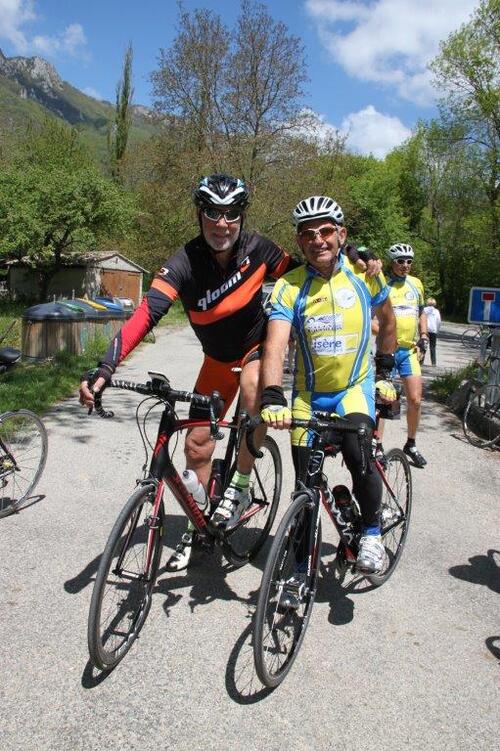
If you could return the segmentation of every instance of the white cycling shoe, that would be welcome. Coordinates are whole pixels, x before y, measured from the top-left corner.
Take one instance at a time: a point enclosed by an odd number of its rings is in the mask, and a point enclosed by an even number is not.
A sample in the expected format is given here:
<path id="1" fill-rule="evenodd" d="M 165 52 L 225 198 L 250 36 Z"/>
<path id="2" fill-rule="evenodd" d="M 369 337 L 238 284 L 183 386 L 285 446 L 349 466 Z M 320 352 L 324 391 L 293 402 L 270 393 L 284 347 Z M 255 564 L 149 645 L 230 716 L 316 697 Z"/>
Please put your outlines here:
<path id="1" fill-rule="evenodd" d="M 381 535 L 363 535 L 360 540 L 356 566 L 357 570 L 363 573 L 374 574 L 382 571 L 386 558 L 386 552 L 382 540 Z"/>
<path id="2" fill-rule="evenodd" d="M 248 489 L 241 490 L 230 485 L 225 491 L 224 496 L 211 518 L 211 522 L 214 526 L 228 530 L 236 526 L 242 515 L 249 507 L 252 501 Z"/>

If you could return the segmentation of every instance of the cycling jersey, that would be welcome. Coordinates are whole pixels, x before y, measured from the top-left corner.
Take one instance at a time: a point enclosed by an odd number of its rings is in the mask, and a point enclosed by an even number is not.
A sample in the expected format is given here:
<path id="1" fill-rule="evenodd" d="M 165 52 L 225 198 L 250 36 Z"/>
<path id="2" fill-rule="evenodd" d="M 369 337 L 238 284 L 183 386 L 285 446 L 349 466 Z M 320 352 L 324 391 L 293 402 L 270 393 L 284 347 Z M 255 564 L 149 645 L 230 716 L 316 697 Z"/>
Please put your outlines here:
<path id="1" fill-rule="evenodd" d="M 266 276 L 278 277 L 297 264 L 282 248 L 260 234 L 242 230 L 227 268 L 223 269 L 214 258 L 209 247 L 201 235 L 189 242 L 169 259 L 156 275 L 150 289 L 132 317 L 124 325 L 112 342 L 103 361 L 115 368 L 158 322 L 177 298 L 181 300 L 191 325 L 207 356 L 221 362 L 233 362 L 241 359 L 265 338 L 266 319 L 262 305 L 262 284 Z"/>
<path id="2" fill-rule="evenodd" d="M 371 309 L 387 299 L 389 292 L 383 274 L 369 278 L 366 273 L 358 271 L 345 256 L 340 255 L 336 270 L 330 279 L 326 279 L 310 265 L 302 266 L 288 273 L 277 282 L 272 294 L 270 320 L 284 320 L 291 323 L 296 332 L 297 346 L 297 357 L 294 390 L 298 392 L 311 392 L 334 393 L 362 382 L 372 371 L 370 356 Z"/>
<path id="3" fill-rule="evenodd" d="M 422 282 L 417 278 L 409 275 L 404 278 L 393 275 L 388 281 L 390 296 L 396 319 L 396 335 L 399 348 L 411 348 L 418 338 L 419 326 L 419 317 L 423 310 L 424 304 L 424 292 Z"/>

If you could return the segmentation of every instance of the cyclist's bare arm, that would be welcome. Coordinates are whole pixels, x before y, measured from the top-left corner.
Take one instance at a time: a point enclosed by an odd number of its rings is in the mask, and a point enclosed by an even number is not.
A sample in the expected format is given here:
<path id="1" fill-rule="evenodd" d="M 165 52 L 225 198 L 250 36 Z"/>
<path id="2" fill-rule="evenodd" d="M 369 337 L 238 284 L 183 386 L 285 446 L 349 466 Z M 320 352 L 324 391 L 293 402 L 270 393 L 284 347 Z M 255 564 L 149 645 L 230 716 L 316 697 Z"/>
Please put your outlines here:
<path id="1" fill-rule="evenodd" d="M 265 342 L 261 368 L 261 380 L 263 388 L 272 385 L 282 385 L 283 370 L 285 354 L 291 332 L 291 323 L 281 320 L 271 320 L 268 325 L 267 334 Z"/>
<path id="2" fill-rule="evenodd" d="M 396 332 L 396 321 L 391 301 L 388 297 L 383 303 L 375 307 L 375 311 L 379 324 L 379 332 L 377 336 L 377 352 L 383 354 L 390 354 L 394 353 L 397 347 Z"/>

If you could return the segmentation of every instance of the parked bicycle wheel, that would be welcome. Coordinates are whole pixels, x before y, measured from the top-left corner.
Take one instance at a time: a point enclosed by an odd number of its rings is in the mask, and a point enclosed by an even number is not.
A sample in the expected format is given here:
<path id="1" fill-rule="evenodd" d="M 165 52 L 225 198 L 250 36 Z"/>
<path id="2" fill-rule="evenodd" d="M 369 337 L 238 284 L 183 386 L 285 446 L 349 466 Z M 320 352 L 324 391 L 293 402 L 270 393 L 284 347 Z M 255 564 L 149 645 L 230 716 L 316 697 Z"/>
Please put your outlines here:
<path id="1" fill-rule="evenodd" d="M 91 599 L 88 626 L 88 645 L 91 661 L 96 668 L 107 671 L 113 669 L 129 650 L 140 632 L 150 608 L 153 588 L 157 574 L 161 555 L 164 513 L 163 502 L 160 506 L 158 518 L 153 518 L 151 514 L 155 496 L 155 484 L 149 484 L 138 488 L 129 499 L 114 525 L 101 559 Z"/>
<path id="2" fill-rule="evenodd" d="M 18 510 L 28 502 L 45 466 L 47 455 L 47 432 L 42 422 L 35 414 L 28 410 L 20 410 L 15 412 L 8 412 L 0 415 L 0 517 L 6 516 Z"/>
<path id="3" fill-rule="evenodd" d="M 271 529 L 278 507 L 282 484 L 282 464 L 279 449 L 275 441 L 270 436 L 266 436 L 261 450 L 263 457 L 256 459 L 250 477 L 249 493 L 252 499 L 252 504 L 238 525 L 227 537 L 224 546 L 224 552 L 229 561 L 234 565 L 241 566 L 254 558 L 265 543 Z M 235 466 L 230 474 L 232 476 Z"/>
<path id="4" fill-rule="evenodd" d="M 268 557 L 261 584 L 255 618 L 254 633 L 254 655 L 256 670 L 259 678 L 264 685 L 273 688 L 281 683 L 291 668 L 301 646 L 310 617 L 316 593 L 322 528 L 318 525 L 318 536 L 316 540 L 310 575 L 304 574 L 296 583 L 297 553 L 301 550 L 300 557 L 304 554 L 304 548 L 309 553 L 309 524 L 304 522 L 305 517 L 310 514 L 311 500 L 307 494 L 299 494 L 286 512 L 279 526 Z M 295 583 L 292 596 L 296 596 L 295 606 L 290 607 L 288 588 L 292 579 Z"/>
<path id="5" fill-rule="evenodd" d="M 485 385 L 472 390 L 463 415 L 462 422 L 464 433 L 470 443 L 474 446 L 484 448 L 497 444 L 500 440 L 500 390 L 498 386 L 492 385 Z"/>
<path id="6" fill-rule="evenodd" d="M 461 335 L 461 342 L 463 346 L 470 347 L 475 347 L 479 346 L 481 337 L 481 330 L 477 327 L 470 327 L 465 329 Z"/>
<path id="7" fill-rule="evenodd" d="M 386 559 L 383 570 L 377 574 L 367 575 L 368 580 L 377 586 L 385 582 L 393 573 L 401 557 L 408 532 L 410 520 L 412 499 L 412 482 L 410 465 L 403 451 L 394 447 L 386 453 L 386 467 L 383 479 L 383 492 L 381 508 L 381 517 L 382 537 L 386 552 Z"/>

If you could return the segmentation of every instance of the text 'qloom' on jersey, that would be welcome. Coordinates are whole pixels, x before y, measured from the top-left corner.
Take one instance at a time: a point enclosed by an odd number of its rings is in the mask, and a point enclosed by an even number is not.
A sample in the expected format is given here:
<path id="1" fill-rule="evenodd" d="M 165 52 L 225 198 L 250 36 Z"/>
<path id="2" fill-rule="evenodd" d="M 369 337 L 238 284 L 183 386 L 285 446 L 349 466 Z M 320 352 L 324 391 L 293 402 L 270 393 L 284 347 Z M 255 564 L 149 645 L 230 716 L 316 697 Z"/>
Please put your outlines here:
<path id="1" fill-rule="evenodd" d="M 242 276 L 240 270 L 218 288 L 212 291 L 207 289 L 206 295 L 198 300 L 198 306 L 203 310 L 207 310 L 207 306 L 211 303 L 215 301 L 230 288 L 234 286 L 237 282 L 241 280 Z"/>

